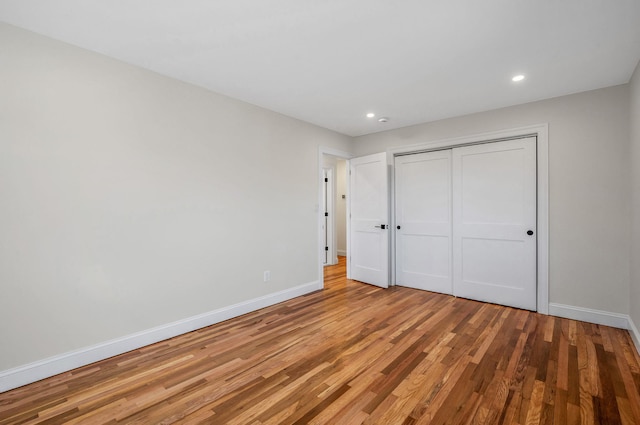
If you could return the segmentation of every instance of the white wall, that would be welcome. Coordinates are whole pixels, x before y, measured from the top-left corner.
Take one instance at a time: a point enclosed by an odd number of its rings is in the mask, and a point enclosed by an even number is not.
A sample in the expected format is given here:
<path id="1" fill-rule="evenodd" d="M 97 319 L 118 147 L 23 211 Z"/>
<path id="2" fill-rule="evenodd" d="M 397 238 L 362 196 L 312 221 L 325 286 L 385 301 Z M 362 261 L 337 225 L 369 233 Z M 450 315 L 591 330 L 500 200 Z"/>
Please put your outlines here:
<path id="1" fill-rule="evenodd" d="M 358 156 L 384 151 L 388 148 L 428 142 L 544 123 L 549 124 L 550 238 L 550 302 L 628 315 L 630 223 L 628 140 L 629 136 L 628 85 L 619 86 L 434 122 L 356 138 L 354 144 L 354 153 Z"/>
<path id="2" fill-rule="evenodd" d="M 632 203 L 632 241 L 631 260 L 630 315 L 637 331 L 640 324 L 640 62 L 636 68 L 630 83 L 630 124 L 631 132 L 630 136 L 631 146 L 632 189 L 631 195 Z M 636 345 L 640 342 L 638 339 L 640 335 L 636 335 Z M 640 344 L 638 348 L 640 351 Z"/>
<path id="3" fill-rule="evenodd" d="M 350 138 L 71 46 L 0 23 L 0 283 L 0 371 L 311 282 L 318 281 L 317 183 L 318 145 L 349 151 Z M 271 282 L 263 283 L 263 270 L 271 270 Z"/>

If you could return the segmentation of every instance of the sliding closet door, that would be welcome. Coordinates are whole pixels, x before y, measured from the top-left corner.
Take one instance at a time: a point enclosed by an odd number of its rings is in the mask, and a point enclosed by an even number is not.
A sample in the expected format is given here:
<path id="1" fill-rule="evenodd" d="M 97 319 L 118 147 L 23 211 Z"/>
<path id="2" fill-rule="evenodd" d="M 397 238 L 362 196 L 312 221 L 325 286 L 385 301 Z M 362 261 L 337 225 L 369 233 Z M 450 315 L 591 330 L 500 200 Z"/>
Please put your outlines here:
<path id="1" fill-rule="evenodd" d="M 451 255 L 451 150 L 440 151 L 396 157 L 395 161 L 396 195 L 396 283 L 400 285 L 437 292 L 452 294 Z"/>
<path id="2" fill-rule="evenodd" d="M 532 310 L 536 309 L 536 149 L 535 137 L 453 149 L 453 250 L 454 264 L 453 279 L 454 295 L 494 303 Z"/>

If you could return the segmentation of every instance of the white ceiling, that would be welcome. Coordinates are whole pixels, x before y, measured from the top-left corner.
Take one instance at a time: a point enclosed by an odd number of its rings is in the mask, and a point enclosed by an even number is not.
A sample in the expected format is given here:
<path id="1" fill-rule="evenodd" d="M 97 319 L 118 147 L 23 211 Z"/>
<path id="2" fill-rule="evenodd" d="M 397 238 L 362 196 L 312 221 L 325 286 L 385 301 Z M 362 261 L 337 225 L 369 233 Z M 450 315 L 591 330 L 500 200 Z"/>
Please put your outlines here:
<path id="1" fill-rule="evenodd" d="M 170 76 L 348 135 L 355 136 L 628 82 L 640 56 L 640 0 L 230 0 L 0 0 L 0 20 Z M 390 119 L 385 125 L 364 116 L 370 111 Z M 510 78 L 517 73 L 526 74 L 526 80 L 516 84 Z"/>

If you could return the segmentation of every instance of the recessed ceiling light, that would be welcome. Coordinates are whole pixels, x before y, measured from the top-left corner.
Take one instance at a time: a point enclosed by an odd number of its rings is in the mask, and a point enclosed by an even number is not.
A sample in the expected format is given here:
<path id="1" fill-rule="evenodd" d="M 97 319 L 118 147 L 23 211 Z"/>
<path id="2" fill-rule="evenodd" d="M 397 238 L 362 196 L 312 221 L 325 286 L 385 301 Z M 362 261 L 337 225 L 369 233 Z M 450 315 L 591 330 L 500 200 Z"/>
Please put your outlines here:
<path id="1" fill-rule="evenodd" d="M 370 113 L 372 112 L 366 114 L 367 119 L 368 118 L 372 118 L 375 117 L 375 113 Z"/>
<path id="2" fill-rule="evenodd" d="M 385 117 L 382 117 L 378 119 L 378 122 L 383 123 L 385 123 L 389 121 L 389 118 Z"/>
<path id="3" fill-rule="evenodd" d="M 513 82 L 517 82 L 521 81 L 525 79 L 525 76 L 521 74 L 513 77 L 512 80 Z"/>

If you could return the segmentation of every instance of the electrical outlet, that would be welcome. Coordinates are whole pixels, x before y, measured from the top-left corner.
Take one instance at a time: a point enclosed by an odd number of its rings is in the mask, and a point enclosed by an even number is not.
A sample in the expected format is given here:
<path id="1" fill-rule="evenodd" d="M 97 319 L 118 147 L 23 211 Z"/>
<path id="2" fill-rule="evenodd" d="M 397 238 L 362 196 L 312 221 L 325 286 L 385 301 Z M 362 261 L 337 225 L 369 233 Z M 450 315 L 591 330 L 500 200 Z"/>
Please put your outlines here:
<path id="1" fill-rule="evenodd" d="M 264 282 L 266 282 L 270 281 L 271 277 L 270 272 L 269 270 L 265 271 L 264 272 Z"/>

